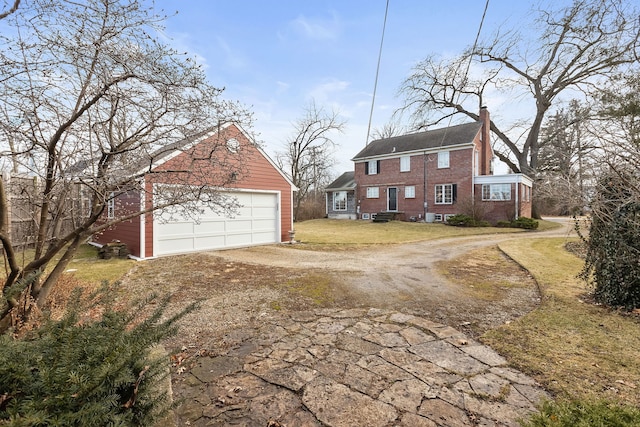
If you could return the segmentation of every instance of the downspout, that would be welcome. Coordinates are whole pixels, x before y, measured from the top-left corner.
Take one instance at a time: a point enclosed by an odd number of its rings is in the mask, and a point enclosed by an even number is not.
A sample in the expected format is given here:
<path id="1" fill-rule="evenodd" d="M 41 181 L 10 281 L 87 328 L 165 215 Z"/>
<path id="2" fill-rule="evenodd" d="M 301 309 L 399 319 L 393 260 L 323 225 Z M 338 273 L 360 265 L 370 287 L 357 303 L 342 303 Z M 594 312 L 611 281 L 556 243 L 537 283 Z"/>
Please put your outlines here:
<path id="1" fill-rule="evenodd" d="M 146 246 L 145 242 L 146 238 L 146 214 L 142 214 L 140 217 L 140 225 L 139 223 L 140 231 L 139 235 L 140 241 L 140 252 L 139 256 L 142 260 L 146 258 Z M 146 182 L 143 176 L 142 180 L 141 185 L 142 190 L 140 196 L 140 207 L 139 211 L 143 212 L 146 208 L 146 204 L 145 200 L 146 196 Z"/>
<path id="2" fill-rule="evenodd" d="M 519 214 L 519 188 L 520 186 L 518 182 L 516 182 L 515 185 L 515 218 L 513 219 L 517 220 L 520 215 Z"/>
<path id="3" fill-rule="evenodd" d="M 329 215 L 329 192 L 325 190 L 325 213 L 328 218 Z M 348 199 L 347 202 L 348 204 Z M 347 210 L 348 212 L 348 209 Z"/>
<path id="4" fill-rule="evenodd" d="M 428 193 L 427 188 L 427 162 L 428 164 L 427 152 L 423 153 L 423 210 L 424 210 L 423 214 L 423 218 L 426 223 L 427 220 L 427 209 L 428 211 L 427 197 Z"/>
<path id="5" fill-rule="evenodd" d="M 476 163 L 476 152 L 474 148 L 471 153 L 472 159 L 472 173 L 471 200 L 473 211 L 474 213 L 475 211 L 475 180 L 477 168 Z"/>

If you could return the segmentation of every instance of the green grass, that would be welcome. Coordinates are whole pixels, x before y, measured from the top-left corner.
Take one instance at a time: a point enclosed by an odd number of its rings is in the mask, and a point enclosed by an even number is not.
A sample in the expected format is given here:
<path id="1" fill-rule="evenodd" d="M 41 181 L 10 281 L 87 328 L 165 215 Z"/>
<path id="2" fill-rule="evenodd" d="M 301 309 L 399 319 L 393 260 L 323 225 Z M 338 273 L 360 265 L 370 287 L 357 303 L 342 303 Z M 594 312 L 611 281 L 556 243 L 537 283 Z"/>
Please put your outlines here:
<path id="1" fill-rule="evenodd" d="M 370 221 L 358 221 L 323 219 L 319 219 L 295 223 L 295 240 L 312 245 L 335 246 L 337 250 L 341 246 L 348 248 L 355 246 L 404 243 L 454 237 L 493 234 L 518 233 L 527 232 L 521 229 L 488 227 L 476 227 L 470 228 L 449 226 L 442 224 L 393 221 L 385 223 L 374 223 Z M 539 231 L 560 227 L 557 223 L 546 221 L 540 221 Z"/>
<path id="2" fill-rule="evenodd" d="M 74 258 L 67 267 L 69 273 L 79 280 L 94 284 L 99 284 L 105 281 L 114 282 L 119 280 L 135 265 L 136 261 L 129 259 L 99 259 L 97 255 L 98 249 L 91 245 L 82 245 L 79 249 Z"/>
<path id="3" fill-rule="evenodd" d="M 98 249 L 94 246 L 87 244 L 80 246 L 73 259 L 67 267 L 67 273 L 81 281 L 90 284 L 100 284 L 104 281 L 114 282 L 122 278 L 134 265 L 135 261 L 128 259 L 114 259 L 104 260 L 98 258 Z M 34 252 L 31 248 L 18 254 L 18 259 L 20 264 L 25 264 L 33 259 Z M 47 269 L 52 268 L 60 257 L 61 253 L 52 260 Z"/>
<path id="4" fill-rule="evenodd" d="M 596 426 L 607 427 L 636 427 L 640 418 L 640 409 L 629 406 L 622 406 L 615 404 L 601 401 L 597 402 L 569 401 L 565 402 L 545 402 L 539 414 L 534 415 L 530 420 L 523 423 L 523 427 L 592 427 Z"/>
<path id="5" fill-rule="evenodd" d="M 499 246 L 510 257 L 529 270 L 539 284 L 543 298 L 540 306 L 534 311 L 512 323 L 488 332 L 481 339 L 507 358 L 513 366 L 533 376 L 549 390 L 559 398 L 554 411 L 567 412 L 569 416 L 615 416 L 618 407 L 611 409 L 610 401 L 637 408 L 640 404 L 640 323 L 638 316 L 629 315 L 587 302 L 587 289 L 585 283 L 576 277 L 583 264 L 582 260 L 566 251 L 564 247 L 567 240 L 563 238 L 520 239 L 503 242 Z M 578 424 L 573 421 L 531 424 L 532 426 L 615 425 L 640 425 L 640 413 L 632 413 L 633 424 Z M 593 407 L 597 414 L 570 415 L 583 407 Z M 555 415 L 556 421 L 561 419 L 559 415 Z"/>

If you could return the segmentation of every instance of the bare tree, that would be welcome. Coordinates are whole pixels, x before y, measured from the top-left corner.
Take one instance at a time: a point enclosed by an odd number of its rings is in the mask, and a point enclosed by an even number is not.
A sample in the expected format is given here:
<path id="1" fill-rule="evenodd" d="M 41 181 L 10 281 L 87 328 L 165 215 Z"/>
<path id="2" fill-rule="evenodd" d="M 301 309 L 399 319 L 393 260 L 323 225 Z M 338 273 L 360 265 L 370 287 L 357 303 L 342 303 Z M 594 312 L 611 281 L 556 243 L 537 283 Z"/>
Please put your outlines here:
<path id="1" fill-rule="evenodd" d="M 554 115 L 548 118 L 541 130 L 538 172 L 538 180 L 537 195 L 538 205 L 546 214 L 563 215 L 580 213 L 588 203 L 588 199 L 593 190 L 596 165 L 595 158 L 598 148 L 598 142 L 588 131 L 587 123 L 593 114 L 588 107 L 584 106 L 576 100 L 572 100 L 567 107 L 556 111 Z"/>
<path id="2" fill-rule="evenodd" d="M 483 105 L 489 89 L 501 91 L 513 99 L 530 99 L 535 113 L 520 123 L 491 124 L 491 130 L 501 144 L 495 151 L 498 158 L 503 161 L 515 172 L 521 172 L 535 177 L 538 169 L 539 134 L 546 115 L 560 95 L 570 90 L 589 90 L 601 80 L 610 78 L 619 69 L 637 60 L 640 24 L 632 4 L 623 0 L 575 0 L 570 6 L 559 9 L 536 10 L 537 20 L 521 31 L 497 32 L 492 40 L 477 45 L 453 60 L 440 60 L 430 57 L 419 63 L 401 87 L 406 99 L 404 109 L 412 112 L 414 122 L 419 127 L 437 123 L 450 116 L 463 115 L 478 121 L 478 109 Z M 465 71 L 470 60 L 478 66 L 482 74 L 469 77 Z M 523 133 L 514 137 L 508 126 L 517 124 L 524 129 Z"/>
<path id="3" fill-rule="evenodd" d="M 333 161 L 332 156 L 335 143 L 332 138 L 332 132 L 342 132 L 346 124 L 337 111 L 328 112 L 323 108 L 316 105 L 315 101 L 311 101 L 304 111 L 303 116 L 293 123 L 293 134 L 286 142 L 284 151 L 278 154 L 277 160 L 281 168 L 288 171 L 293 183 L 298 189 L 294 197 L 294 218 L 296 218 L 302 202 L 308 197 L 311 191 L 320 191 L 327 182 L 330 177 Z"/>
<path id="4" fill-rule="evenodd" d="M 374 140 L 381 139 L 385 139 L 393 137 L 402 135 L 406 133 L 406 129 L 399 121 L 395 121 L 391 120 L 379 128 L 374 128 L 371 134 L 371 139 Z"/>
<path id="5" fill-rule="evenodd" d="M 221 98 L 221 90 L 211 86 L 206 80 L 203 70 L 191 59 L 158 42 L 153 36 L 164 18 L 136 1 L 104 0 L 64 1 L 32 0 L 5 19 L 10 31 L 0 37 L 0 127 L 13 146 L 1 156 L 13 156 L 21 173 L 36 177 L 42 184 L 35 195 L 35 231 L 33 256 L 21 265 L 10 230 L 6 228 L 7 207 L 6 190 L 0 180 L 0 238 L 8 267 L 0 304 L 0 330 L 7 329 L 11 317 L 26 300 L 41 308 L 79 246 L 90 236 L 118 222 L 133 218 L 150 209 L 135 209 L 106 223 L 100 219 L 109 201 L 129 191 L 149 191 L 140 178 L 151 168 L 155 154 L 177 142 L 229 121 L 249 123 L 250 116 L 242 107 Z M 174 191 L 150 195 L 165 200 L 154 208 L 179 205 L 186 209 L 198 200 L 225 208 L 227 203 L 209 186 L 195 185 L 198 167 L 177 171 Z M 80 185 L 90 201 L 87 215 L 77 219 L 72 230 L 61 234 L 56 219 L 64 212 L 70 185 Z M 230 169 L 239 167 L 236 161 L 219 165 L 220 174 L 206 179 L 224 187 Z M 203 161 L 216 161 L 212 153 L 199 153 Z"/>
<path id="6" fill-rule="evenodd" d="M 17 11 L 18 8 L 20 4 L 21 0 L 14 0 L 13 5 L 11 5 L 10 8 L 8 4 L 7 7 L 9 7 L 5 10 L 0 11 L 0 20 L 5 18 L 11 14 Z"/>

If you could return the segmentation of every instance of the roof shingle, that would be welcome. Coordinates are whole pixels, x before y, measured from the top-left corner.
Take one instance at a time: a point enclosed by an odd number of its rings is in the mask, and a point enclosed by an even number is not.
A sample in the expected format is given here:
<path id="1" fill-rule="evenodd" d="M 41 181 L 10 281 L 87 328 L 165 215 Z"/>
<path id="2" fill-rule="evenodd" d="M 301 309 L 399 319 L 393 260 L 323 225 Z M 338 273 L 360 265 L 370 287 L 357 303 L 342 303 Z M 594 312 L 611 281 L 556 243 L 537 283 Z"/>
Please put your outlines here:
<path id="1" fill-rule="evenodd" d="M 354 161 L 361 159 L 398 153 L 435 149 L 442 147 L 459 145 L 472 143 L 482 126 L 481 121 L 453 126 L 388 138 L 375 140 L 370 143 L 353 158 Z"/>

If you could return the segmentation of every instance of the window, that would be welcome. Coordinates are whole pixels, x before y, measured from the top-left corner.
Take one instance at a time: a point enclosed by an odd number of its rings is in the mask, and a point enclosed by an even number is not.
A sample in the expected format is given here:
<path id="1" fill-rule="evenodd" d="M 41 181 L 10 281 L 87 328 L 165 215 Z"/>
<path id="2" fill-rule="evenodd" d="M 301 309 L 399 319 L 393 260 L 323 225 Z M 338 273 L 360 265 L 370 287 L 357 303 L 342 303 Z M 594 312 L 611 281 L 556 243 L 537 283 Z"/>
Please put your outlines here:
<path id="1" fill-rule="evenodd" d="M 443 152 L 438 152 L 438 168 L 449 168 L 450 166 L 450 160 L 449 151 L 441 151 Z"/>
<path id="2" fill-rule="evenodd" d="M 452 204 L 454 200 L 455 186 L 454 184 L 443 184 L 435 186 L 435 204 Z"/>
<path id="3" fill-rule="evenodd" d="M 379 188 L 377 187 L 368 187 L 367 190 L 367 198 L 379 198 Z"/>
<path id="4" fill-rule="evenodd" d="M 415 186 L 406 186 L 405 189 L 405 198 L 415 198 Z"/>
<path id="5" fill-rule="evenodd" d="M 380 161 L 378 160 L 372 160 L 365 163 L 365 174 L 368 175 L 375 175 L 379 173 L 380 165 Z"/>
<path id="6" fill-rule="evenodd" d="M 409 172 L 410 170 L 410 156 L 404 156 L 400 157 L 400 172 Z"/>
<path id="7" fill-rule="evenodd" d="M 511 184 L 482 184 L 482 201 L 507 201 L 511 200 Z"/>
<path id="8" fill-rule="evenodd" d="M 524 190 L 524 201 L 528 202 L 530 201 L 531 193 L 531 187 L 525 185 L 523 186 Z"/>
<path id="9" fill-rule="evenodd" d="M 434 217 L 434 221 L 437 222 L 442 222 L 443 220 L 443 215 L 441 214 L 435 214 Z"/>
<path id="10" fill-rule="evenodd" d="M 110 193 L 109 198 L 107 201 L 107 219 L 111 219 L 115 218 L 115 197 L 114 192 Z"/>
<path id="11" fill-rule="evenodd" d="M 333 210 L 335 211 L 339 211 L 346 210 L 347 208 L 347 192 L 345 191 L 337 191 L 333 193 Z"/>
<path id="12" fill-rule="evenodd" d="M 239 151 L 240 147 L 240 143 L 237 139 L 233 138 L 230 139 L 226 141 L 228 142 L 226 143 L 227 147 L 228 150 L 233 153 L 237 153 Z"/>

